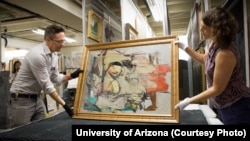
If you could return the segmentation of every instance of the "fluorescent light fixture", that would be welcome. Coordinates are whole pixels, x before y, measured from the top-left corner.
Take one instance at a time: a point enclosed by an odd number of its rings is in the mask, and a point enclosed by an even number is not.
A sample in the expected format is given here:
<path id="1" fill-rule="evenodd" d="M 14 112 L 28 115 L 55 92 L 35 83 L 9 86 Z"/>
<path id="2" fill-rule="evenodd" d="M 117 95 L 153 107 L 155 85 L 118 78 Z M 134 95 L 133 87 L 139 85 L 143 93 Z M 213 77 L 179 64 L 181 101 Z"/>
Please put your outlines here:
<path id="1" fill-rule="evenodd" d="M 162 21 L 163 19 L 163 1 L 161 0 L 146 0 L 152 15 L 155 21 Z"/>
<path id="2" fill-rule="evenodd" d="M 35 29 L 31 31 L 33 32 L 40 35 L 44 35 L 45 31 L 41 29 Z"/>
<path id="3" fill-rule="evenodd" d="M 73 43 L 77 41 L 73 39 L 68 37 L 65 37 L 66 42 L 71 43 Z"/>
<path id="4" fill-rule="evenodd" d="M 42 29 L 35 29 L 31 31 L 33 32 L 40 35 L 44 35 L 45 31 Z M 73 39 L 68 37 L 65 37 L 66 42 L 71 43 L 73 43 L 77 41 Z"/>

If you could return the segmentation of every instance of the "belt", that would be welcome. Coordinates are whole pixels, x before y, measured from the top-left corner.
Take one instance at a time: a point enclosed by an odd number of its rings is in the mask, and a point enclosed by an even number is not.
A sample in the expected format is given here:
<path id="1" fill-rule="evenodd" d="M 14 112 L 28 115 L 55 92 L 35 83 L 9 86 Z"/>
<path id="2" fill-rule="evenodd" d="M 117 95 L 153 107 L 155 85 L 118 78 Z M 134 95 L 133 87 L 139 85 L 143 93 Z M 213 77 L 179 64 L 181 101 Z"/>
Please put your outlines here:
<path id="1" fill-rule="evenodd" d="M 11 93 L 11 97 L 14 98 L 26 98 L 35 99 L 40 96 L 37 94 L 27 94 L 15 93 Z"/>

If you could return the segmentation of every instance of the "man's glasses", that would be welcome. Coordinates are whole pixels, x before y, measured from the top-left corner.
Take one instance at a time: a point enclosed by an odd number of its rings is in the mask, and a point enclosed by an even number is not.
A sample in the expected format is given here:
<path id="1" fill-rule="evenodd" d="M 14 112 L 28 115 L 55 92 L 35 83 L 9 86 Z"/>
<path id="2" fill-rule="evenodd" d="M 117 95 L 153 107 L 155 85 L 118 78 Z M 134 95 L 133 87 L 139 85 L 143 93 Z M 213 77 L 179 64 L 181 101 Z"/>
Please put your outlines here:
<path id="1" fill-rule="evenodd" d="M 66 40 L 56 40 L 52 39 L 50 40 L 57 42 L 55 43 L 61 44 L 66 42 Z"/>

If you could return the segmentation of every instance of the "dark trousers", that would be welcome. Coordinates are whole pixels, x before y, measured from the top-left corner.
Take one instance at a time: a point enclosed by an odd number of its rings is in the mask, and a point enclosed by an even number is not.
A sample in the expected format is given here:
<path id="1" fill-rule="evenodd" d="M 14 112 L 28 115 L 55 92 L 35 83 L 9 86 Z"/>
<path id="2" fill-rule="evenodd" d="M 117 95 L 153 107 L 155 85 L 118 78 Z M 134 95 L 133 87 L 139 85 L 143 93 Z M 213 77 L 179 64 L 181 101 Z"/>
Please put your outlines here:
<path id="1" fill-rule="evenodd" d="M 221 121 L 226 125 L 247 125 L 245 124 L 250 125 L 250 97 L 246 97 L 242 98 L 230 106 L 222 109 L 217 109 L 218 115 Z"/>

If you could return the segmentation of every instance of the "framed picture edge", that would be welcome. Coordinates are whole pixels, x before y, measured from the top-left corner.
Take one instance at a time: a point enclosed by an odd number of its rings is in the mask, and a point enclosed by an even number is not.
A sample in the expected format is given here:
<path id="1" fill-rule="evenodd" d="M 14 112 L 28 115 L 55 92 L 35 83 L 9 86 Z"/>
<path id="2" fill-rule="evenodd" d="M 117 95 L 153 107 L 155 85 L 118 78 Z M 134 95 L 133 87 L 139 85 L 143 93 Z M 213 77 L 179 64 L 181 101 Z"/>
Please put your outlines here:
<path id="1" fill-rule="evenodd" d="M 130 23 L 126 23 L 125 26 L 125 34 L 126 32 L 125 39 L 128 40 L 137 39 L 138 37 L 138 32 Z M 134 37 L 131 37 L 132 34 Z"/>

